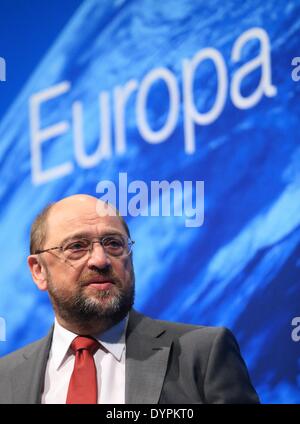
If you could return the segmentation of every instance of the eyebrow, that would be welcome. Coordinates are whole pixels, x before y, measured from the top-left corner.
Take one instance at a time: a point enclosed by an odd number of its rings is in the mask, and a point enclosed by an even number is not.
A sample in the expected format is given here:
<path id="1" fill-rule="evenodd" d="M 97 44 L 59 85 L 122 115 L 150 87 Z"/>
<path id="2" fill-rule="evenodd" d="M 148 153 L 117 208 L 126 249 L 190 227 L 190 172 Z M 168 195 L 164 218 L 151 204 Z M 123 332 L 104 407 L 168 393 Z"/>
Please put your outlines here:
<path id="1" fill-rule="evenodd" d="M 71 240 L 84 238 L 88 238 L 95 237 L 95 238 L 99 237 L 103 237 L 111 235 L 119 235 L 127 237 L 127 235 L 125 235 L 119 231 L 114 229 L 108 229 L 100 235 L 99 234 L 97 235 L 92 234 L 89 232 L 79 232 L 68 236 L 60 242 L 60 246 L 61 245 Z"/>

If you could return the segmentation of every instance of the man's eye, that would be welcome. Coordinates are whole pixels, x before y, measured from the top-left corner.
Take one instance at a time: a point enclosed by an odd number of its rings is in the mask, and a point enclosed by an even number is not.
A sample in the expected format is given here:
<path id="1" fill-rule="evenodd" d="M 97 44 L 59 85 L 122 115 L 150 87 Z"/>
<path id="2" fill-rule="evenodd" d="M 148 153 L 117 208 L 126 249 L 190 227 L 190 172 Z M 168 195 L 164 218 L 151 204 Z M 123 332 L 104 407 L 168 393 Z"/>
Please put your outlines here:
<path id="1" fill-rule="evenodd" d="M 78 250 L 87 249 L 89 244 L 88 242 L 84 241 L 76 241 L 71 243 L 66 246 L 66 250 L 76 251 Z"/>
<path id="2" fill-rule="evenodd" d="M 118 248 L 123 247 L 123 243 L 122 240 L 114 238 L 110 238 L 103 240 L 103 242 L 104 246 L 114 248 Z"/>

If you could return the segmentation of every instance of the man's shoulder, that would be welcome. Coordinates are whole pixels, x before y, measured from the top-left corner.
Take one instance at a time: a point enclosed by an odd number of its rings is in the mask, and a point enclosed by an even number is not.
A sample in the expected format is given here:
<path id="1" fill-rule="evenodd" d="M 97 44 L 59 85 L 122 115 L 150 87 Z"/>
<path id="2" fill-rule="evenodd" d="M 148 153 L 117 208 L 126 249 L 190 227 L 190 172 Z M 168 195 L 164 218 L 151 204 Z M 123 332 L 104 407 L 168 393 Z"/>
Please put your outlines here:
<path id="1" fill-rule="evenodd" d="M 51 330 L 48 335 L 42 338 L 38 339 L 38 340 L 27 345 L 0 358 L 0 373 L 7 372 L 12 368 L 13 368 L 24 362 L 24 360 L 37 353 L 48 345 L 49 339 L 51 336 Z"/>
<path id="2" fill-rule="evenodd" d="M 181 337 L 185 336 L 190 337 L 195 337 L 193 336 L 201 337 L 210 341 L 214 340 L 217 337 L 228 336 L 226 335 L 232 336 L 231 331 L 225 327 L 217 326 L 211 326 L 185 323 L 165 320 L 153 318 L 149 316 L 143 314 L 134 310 L 130 313 L 135 322 L 139 322 L 142 326 L 155 328 L 162 331 L 165 330 L 173 336 Z"/>

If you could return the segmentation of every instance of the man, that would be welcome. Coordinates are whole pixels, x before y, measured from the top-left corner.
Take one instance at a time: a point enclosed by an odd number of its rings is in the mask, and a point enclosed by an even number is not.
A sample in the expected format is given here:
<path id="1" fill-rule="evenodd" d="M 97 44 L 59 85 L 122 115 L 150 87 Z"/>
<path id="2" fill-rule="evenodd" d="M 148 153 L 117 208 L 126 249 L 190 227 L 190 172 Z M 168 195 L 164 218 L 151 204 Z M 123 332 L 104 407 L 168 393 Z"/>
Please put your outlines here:
<path id="1" fill-rule="evenodd" d="M 45 338 L 0 359 L 0 403 L 237 403 L 258 403 L 258 397 L 251 383 L 237 344 L 231 333 L 227 329 L 179 324 L 151 319 L 133 310 L 135 281 L 132 259 L 132 243 L 127 225 L 113 208 L 91 196 L 76 195 L 61 200 L 45 209 L 33 223 L 31 234 L 31 250 L 28 262 L 33 280 L 39 289 L 48 292 L 55 314 L 54 326 Z"/>

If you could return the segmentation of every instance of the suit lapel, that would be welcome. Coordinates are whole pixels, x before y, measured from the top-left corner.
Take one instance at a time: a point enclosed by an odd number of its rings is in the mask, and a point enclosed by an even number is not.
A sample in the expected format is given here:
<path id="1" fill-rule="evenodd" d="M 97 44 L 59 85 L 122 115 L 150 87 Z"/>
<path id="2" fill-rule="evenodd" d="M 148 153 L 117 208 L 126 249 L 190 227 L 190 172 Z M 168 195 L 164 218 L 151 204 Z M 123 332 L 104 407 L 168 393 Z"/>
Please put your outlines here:
<path id="1" fill-rule="evenodd" d="M 134 403 L 139 404 L 152 403 L 158 403 L 167 367 L 171 342 L 166 343 L 163 336 L 166 330 L 158 323 L 132 310 L 130 314 L 127 332 L 126 351 L 126 379 L 125 402 L 130 404 Z"/>
<path id="2" fill-rule="evenodd" d="M 41 403 L 41 395 L 43 388 L 45 372 L 52 338 L 52 329 L 48 336 L 28 347 L 28 350 L 23 353 L 23 361 L 18 364 L 11 372 L 12 373 L 11 377 L 13 398 L 13 403 L 26 404 L 30 404 Z"/>

